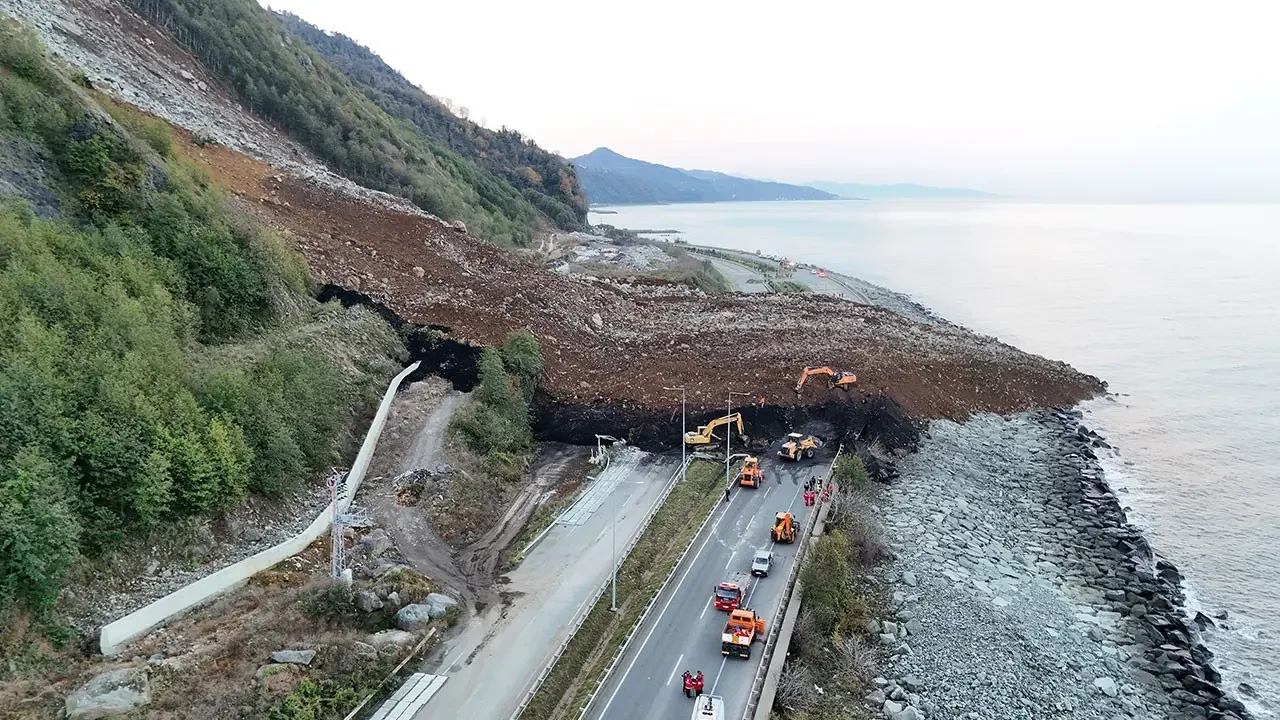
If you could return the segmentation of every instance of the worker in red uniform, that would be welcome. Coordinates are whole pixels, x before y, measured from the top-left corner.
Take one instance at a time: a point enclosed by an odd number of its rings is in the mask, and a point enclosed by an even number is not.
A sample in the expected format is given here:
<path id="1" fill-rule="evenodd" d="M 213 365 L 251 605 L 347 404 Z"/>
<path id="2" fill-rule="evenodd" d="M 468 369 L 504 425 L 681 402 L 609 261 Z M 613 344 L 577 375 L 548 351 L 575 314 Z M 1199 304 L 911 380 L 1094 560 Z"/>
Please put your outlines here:
<path id="1" fill-rule="evenodd" d="M 686 696 L 692 698 L 695 685 L 694 679 L 690 672 L 686 670 L 683 674 L 683 688 Z"/>
<path id="2" fill-rule="evenodd" d="M 704 685 L 704 676 L 701 670 L 699 670 L 694 679 L 694 688 L 696 696 L 702 696 Z"/>

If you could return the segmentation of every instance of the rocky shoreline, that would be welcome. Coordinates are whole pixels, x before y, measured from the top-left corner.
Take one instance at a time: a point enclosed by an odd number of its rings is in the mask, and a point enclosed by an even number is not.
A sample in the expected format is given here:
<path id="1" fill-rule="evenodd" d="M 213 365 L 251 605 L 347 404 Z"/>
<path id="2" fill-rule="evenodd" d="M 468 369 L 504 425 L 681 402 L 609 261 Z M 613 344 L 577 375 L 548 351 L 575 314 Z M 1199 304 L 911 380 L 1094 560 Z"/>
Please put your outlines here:
<path id="1" fill-rule="evenodd" d="M 1108 486 L 1094 451 L 1107 443 L 1081 424 L 1080 412 L 1058 410 L 1019 414 L 1008 419 L 984 414 L 963 423 L 933 422 L 918 453 L 899 462 L 901 476 L 876 503 L 896 558 L 882 574 L 867 580 L 890 599 L 883 618 L 868 622 L 886 657 L 867 703 L 891 718 L 1171 718 L 1251 718 L 1244 706 L 1221 688 L 1212 653 L 1200 642 L 1197 624 L 1186 617 L 1180 573 L 1173 564 L 1155 554 Z"/>

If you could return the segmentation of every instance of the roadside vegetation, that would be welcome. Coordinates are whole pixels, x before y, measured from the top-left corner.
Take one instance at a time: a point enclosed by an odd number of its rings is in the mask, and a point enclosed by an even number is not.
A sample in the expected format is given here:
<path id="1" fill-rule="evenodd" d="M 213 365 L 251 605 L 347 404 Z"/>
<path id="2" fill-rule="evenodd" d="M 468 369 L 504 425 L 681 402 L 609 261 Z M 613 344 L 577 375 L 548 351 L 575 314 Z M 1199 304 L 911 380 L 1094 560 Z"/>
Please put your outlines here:
<path id="1" fill-rule="evenodd" d="M 457 120 L 438 130 L 440 109 L 432 106 L 434 118 L 421 114 L 424 98 L 389 95 L 385 82 L 389 76 L 362 78 L 359 87 L 254 0 L 128 0 L 131 7 L 170 32 L 255 113 L 280 126 L 333 169 L 364 186 L 402 196 L 428 212 L 450 220 L 465 220 L 469 230 L 493 242 L 526 246 L 546 217 L 571 229 L 579 227 L 586 207 L 572 207 L 577 177 L 567 165 L 550 171 L 542 160 L 543 171 L 528 165 L 510 171 L 525 174 L 527 195 L 507 178 L 476 163 L 491 144 L 513 149 L 526 143 L 523 138 L 491 136 Z M 434 134 L 461 128 L 472 138 L 448 143 Z M 567 191 L 569 203 L 561 202 Z"/>
<path id="2" fill-rule="evenodd" d="M 530 408 L 542 368 L 542 360 L 536 338 L 527 329 L 509 333 L 502 348 L 487 348 L 482 351 L 479 362 L 479 380 L 474 403 L 457 413 L 451 423 L 450 430 L 469 449 L 481 457 L 488 472 L 505 480 L 516 481 L 520 479 L 534 448 Z"/>
<path id="3" fill-rule="evenodd" d="M 874 518 L 867 501 L 870 481 L 859 457 L 844 454 L 834 470 L 842 491 L 836 494 L 827 518 L 826 530 L 807 554 L 801 573 L 801 606 L 773 708 L 780 717 L 790 720 L 828 720 L 872 717 L 860 700 L 869 691 L 876 655 L 867 633 L 868 599 L 860 593 L 857 577 L 890 559 L 882 528 Z"/>
<path id="4" fill-rule="evenodd" d="M 768 281 L 770 289 L 774 292 L 788 294 L 805 293 L 810 291 L 808 286 L 794 280 L 780 279 L 774 279 Z"/>
<path id="5" fill-rule="evenodd" d="M 546 720 L 577 717 L 579 709 L 603 679 L 603 674 L 646 606 L 658 591 L 696 531 L 723 496 L 724 465 L 713 461 L 695 460 L 688 468 L 686 480 L 675 487 L 617 570 L 617 613 L 610 610 L 611 596 L 607 591 L 593 607 L 538 691 L 520 716 L 521 720 Z"/>
<path id="6" fill-rule="evenodd" d="M 51 611 L 74 568 L 81 562 L 118 550 L 144 533 L 162 537 L 169 526 L 234 510 L 252 495 L 275 497 L 302 487 L 321 470 L 339 461 L 339 439 L 376 394 L 390 363 L 342 366 L 317 343 L 289 341 L 291 328 L 326 310 L 306 297 L 310 282 L 306 262 L 236 211 L 194 167 L 175 156 L 166 125 L 127 108 L 108 106 L 116 121 L 93 106 L 93 96 L 50 65 L 35 38 L 11 22 L 0 22 L 0 140 L 37 147 L 60 212 L 57 218 L 38 217 L 23 200 L 0 203 L 0 483 L 0 627 L 0 663 L 9 658 L 24 616 L 35 620 L 30 627 L 63 644 L 73 638 Z"/>

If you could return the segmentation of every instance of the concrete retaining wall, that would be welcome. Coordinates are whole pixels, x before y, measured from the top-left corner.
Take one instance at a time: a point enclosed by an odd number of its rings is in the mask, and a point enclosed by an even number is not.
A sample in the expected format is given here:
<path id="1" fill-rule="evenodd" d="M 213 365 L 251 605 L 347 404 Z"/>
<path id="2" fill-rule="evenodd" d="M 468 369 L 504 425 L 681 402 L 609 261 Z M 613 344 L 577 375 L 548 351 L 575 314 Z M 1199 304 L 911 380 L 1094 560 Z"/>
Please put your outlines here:
<path id="1" fill-rule="evenodd" d="M 100 650 L 105 655 L 115 656 L 130 642 L 179 614 L 211 600 L 246 581 L 253 575 L 272 566 L 301 551 L 327 531 L 333 514 L 333 503 L 330 503 L 302 533 L 181 588 L 124 617 L 104 626 L 100 633 Z M 386 391 L 360 450 L 348 474 L 347 492 L 337 500 L 341 512 L 348 508 L 370 463 L 393 399 L 402 381 L 419 367 L 416 361 L 395 377 Z"/>

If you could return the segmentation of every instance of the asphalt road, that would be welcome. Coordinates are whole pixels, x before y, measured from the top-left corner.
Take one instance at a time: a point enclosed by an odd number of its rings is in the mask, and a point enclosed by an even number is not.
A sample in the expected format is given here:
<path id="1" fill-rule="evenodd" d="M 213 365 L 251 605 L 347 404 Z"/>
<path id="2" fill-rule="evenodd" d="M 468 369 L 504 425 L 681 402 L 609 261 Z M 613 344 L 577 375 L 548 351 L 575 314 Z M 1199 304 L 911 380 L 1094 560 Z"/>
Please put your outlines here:
<path id="1" fill-rule="evenodd" d="M 624 459 L 617 458 L 593 485 L 584 489 L 578 502 L 561 516 L 566 523 L 557 523 L 509 576 L 501 591 L 514 597 L 509 605 L 490 607 L 458 635 L 449 639 L 424 665 L 423 671 L 448 677 L 444 684 L 417 714 L 415 720 L 466 718 L 505 720 L 514 712 L 532 683 L 568 633 L 568 625 L 610 573 L 614 506 L 616 501 L 616 544 L 620 553 L 679 468 L 679 457 L 657 456 L 638 452 Z"/>
<path id="2" fill-rule="evenodd" d="M 614 720 L 678 720 L 690 717 L 694 704 L 682 694 L 682 672 L 702 670 L 705 676 L 705 693 L 723 697 L 726 707 L 725 720 L 739 720 L 744 712 L 750 688 L 762 658 L 763 643 L 754 644 L 750 660 L 720 655 L 720 636 L 728 614 L 712 607 L 713 587 L 737 571 L 749 571 L 754 549 L 770 547 L 769 530 L 777 512 L 790 509 L 803 529 L 812 508 L 805 507 L 801 496 L 804 479 L 825 472 L 833 452 L 821 449 L 815 459 L 792 463 L 768 454 L 761 457 L 766 480 L 759 489 L 736 488 L 729 503 L 723 505 L 693 552 L 677 570 L 676 581 L 668 586 L 611 677 L 607 679 L 587 717 Z M 771 621 L 782 600 L 783 587 L 796 555 L 798 543 L 772 546 L 776 560 L 770 577 L 753 579 L 746 606 Z"/>
<path id="3" fill-rule="evenodd" d="M 735 286 L 737 291 L 751 293 L 760 293 L 769 292 L 769 287 L 762 275 L 750 267 L 739 263 L 712 257 L 707 257 L 710 263 Z"/>

